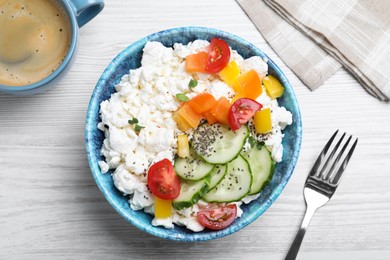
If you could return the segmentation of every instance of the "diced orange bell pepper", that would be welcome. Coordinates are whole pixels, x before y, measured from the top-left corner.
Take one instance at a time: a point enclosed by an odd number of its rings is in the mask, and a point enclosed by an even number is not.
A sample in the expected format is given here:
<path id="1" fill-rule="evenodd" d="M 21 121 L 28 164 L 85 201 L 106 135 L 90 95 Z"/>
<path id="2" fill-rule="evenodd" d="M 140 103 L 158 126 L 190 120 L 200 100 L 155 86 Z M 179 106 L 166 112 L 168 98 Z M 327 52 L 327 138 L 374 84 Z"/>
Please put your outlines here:
<path id="1" fill-rule="evenodd" d="M 203 113 L 203 115 L 204 117 L 210 125 L 218 121 L 211 113 L 210 110 Z"/>
<path id="2" fill-rule="evenodd" d="M 270 108 L 266 108 L 259 111 L 254 114 L 254 122 L 256 133 L 260 134 L 264 134 L 268 133 L 272 130 L 272 126 L 271 113 Z"/>
<path id="3" fill-rule="evenodd" d="M 196 128 L 199 124 L 202 118 L 202 116 L 194 111 L 188 104 L 189 103 L 185 103 L 178 111 L 178 114 L 182 116 L 191 126 L 192 128 Z"/>
<path id="4" fill-rule="evenodd" d="M 262 91 L 262 87 L 260 79 L 256 71 L 252 70 L 242 74 L 236 78 L 233 85 L 233 89 L 243 97 L 250 98 L 254 100 L 256 100 L 257 97 L 261 95 Z"/>
<path id="5" fill-rule="evenodd" d="M 278 98 L 283 95 L 284 91 L 284 87 L 281 84 L 274 76 L 270 75 L 269 75 L 263 79 L 263 84 L 269 96 L 273 99 Z"/>
<path id="6" fill-rule="evenodd" d="M 189 101 L 187 102 L 192 109 L 197 113 L 201 114 L 211 109 L 217 102 L 217 101 L 211 94 L 207 93 L 201 93 L 196 96 Z"/>
<path id="7" fill-rule="evenodd" d="M 233 59 L 221 72 L 220 70 L 219 74 L 221 78 L 227 85 L 232 86 L 234 82 L 235 79 L 239 76 L 240 72 L 240 70 L 238 65 Z"/>
<path id="8" fill-rule="evenodd" d="M 229 125 L 228 117 L 228 113 L 231 106 L 231 105 L 229 102 L 225 97 L 220 97 L 215 106 L 210 110 L 211 114 L 222 124 L 227 125 Z"/>
<path id="9" fill-rule="evenodd" d="M 202 118 L 202 115 L 199 114 L 192 110 L 192 108 L 187 104 L 189 103 L 184 103 L 181 107 L 175 114 L 176 114 L 186 121 L 190 127 L 191 128 L 196 128 L 199 124 Z M 178 118 L 174 117 L 174 119 L 178 124 L 179 128 L 183 131 L 187 131 L 186 130 L 182 130 L 182 128 L 180 127 L 178 122 L 179 120 L 180 122 L 180 118 Z M 180 123 L 183 125 L 183 129 L 188 129 L 185 125 L 185 124 Z M 178 119 L 178 121 L 177 121 L 176 119 Z"/>
<path id="10" fill-rule="evenodd" d="M 159 198 L 155 196 L 154 199 L 154 209 L 155 217 L 158 218 L 167 218 L 171 216 L 172 214 L 172 200 L 164 200 Z"/>
<path id="11" fill-rule="evenodd" d="M 195 72 L 205 72 L 208 56 L 209 55 L 205 52 L 199 52 L 199 53 L 188 55 L 185 59 L 185 70 L 190 73 Z"/>

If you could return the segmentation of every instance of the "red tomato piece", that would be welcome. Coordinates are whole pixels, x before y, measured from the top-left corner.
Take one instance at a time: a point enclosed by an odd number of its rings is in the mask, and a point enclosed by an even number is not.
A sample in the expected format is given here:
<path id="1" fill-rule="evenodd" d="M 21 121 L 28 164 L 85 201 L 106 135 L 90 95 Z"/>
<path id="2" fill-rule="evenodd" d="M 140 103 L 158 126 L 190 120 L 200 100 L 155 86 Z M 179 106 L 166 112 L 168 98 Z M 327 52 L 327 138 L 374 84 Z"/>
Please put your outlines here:
<path id="1" fill-rule="evenodd" d="M 170 200 L 175 198 L 179 196 L 180 192 L 180 183 L 179 179 L 174 170 L 172 163 L 168 159 L 164 159 L 158 162 L 157 162 L 150 167 L 148 171 L 148 186 L 152 194 L 161 199 Z"/>
<path id="2" fill-rule="evenodd" d="M 219 38 L 213 38 L 211 40 L 208 52 L 208 58 L 205 71 L 208 73 L 216 73 L 220 71 L 224 68 L 226 67 L 230 60 L 230 49 L 227 43 L 223 40 Z"/>
<path id="3" fill-rule="evenodd" d="M 203 226 L 213 230 L 220 230 L 225 228 L 231 224 L 234 220 L 236 218 L 237 212 L 237 208 L 235 204 L 230 204 L 232 205 L 228 205 L 214 209 L 203 210 L 197 212 L 197 219 L 200 223 Z"/>
<path id="4" fill-rule="evenodd" d="M 229 124 L 231 129 L 234 131 L 238 129 L 244 124 L 251 118 L 255 115 L 254 114 L 262 108 L 262 105 L 254 100 L 246 98 L 240 98 L 235 101 L 232 105 L 229 111 L 228 116 Z"/>

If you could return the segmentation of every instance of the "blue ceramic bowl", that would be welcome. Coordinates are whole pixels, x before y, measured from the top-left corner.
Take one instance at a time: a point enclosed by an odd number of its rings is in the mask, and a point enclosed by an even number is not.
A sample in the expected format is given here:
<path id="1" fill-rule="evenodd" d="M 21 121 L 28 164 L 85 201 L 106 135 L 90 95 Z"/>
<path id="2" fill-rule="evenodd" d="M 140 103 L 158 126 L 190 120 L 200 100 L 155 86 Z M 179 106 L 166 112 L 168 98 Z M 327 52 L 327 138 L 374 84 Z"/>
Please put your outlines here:
<path id="1" fill-rule="evenodd" d="M 134 43 L 121 52 L 108 66 L 99 80 L 91 98 L 86 121 L 86 146 L 89 163 L 93 176 L 99 188 L 108 201 L 121 216 L 136 227 L 153 235 L 167 239 L 181 241 L 203 241 L 222 237 L 233 233 L 245 227 L 259 217 L 277 198 L 287 183 L 292 174 L 297 161 L 300 148 L 302 131 L 300 111 L 292 87 L 283 73 L 272 60 L 267 57 L 261 50 L 244 40 L 234 35 L 219 30 L 199 27 L 182 27 L 159 32 L 148 36 Z M 292 113 L 293 123 L 284 130 L 285 136 L 283 140 L 284 151 L 282 163 L 278 163 L 271 183 L 264 189 L 259 198 L 246 205 L 242 206 L 243 212 L 242 217 L 237 219 L 228 228 L 218 231 L 205 230 L 198 233 L 193 232 L 177 225 L 174 229 L 166 229 L 162 227 L 151 226 L 152 217 L 142 211 L 135 211 L 131 209 L 126 198 L 115 188 L 110 174 L 102 174 L 97 161 L 105 159 L 99 154 L 104 138 L 103 132 L 96 128 L 99 121 L 99 104 L 103 101 L 109 99 L 111 94 L 115 92 L 114 87 L 120 80 L 123 75 L 128 73 L 130 69 L 139 68 L 143 48 L 147 41 L 158 41 L 167 46 L 171 46 L 177 42 L 186 44 L 197 39 L 204 39 L 209 40 L 214 37 L 218 37 L 223 39 L 234 49 L 245 58 L 256 56 L 268 58 L 269 73 L 277 77 L 285 88 L 284 95 L 279 99 L 279 103 Z"/>

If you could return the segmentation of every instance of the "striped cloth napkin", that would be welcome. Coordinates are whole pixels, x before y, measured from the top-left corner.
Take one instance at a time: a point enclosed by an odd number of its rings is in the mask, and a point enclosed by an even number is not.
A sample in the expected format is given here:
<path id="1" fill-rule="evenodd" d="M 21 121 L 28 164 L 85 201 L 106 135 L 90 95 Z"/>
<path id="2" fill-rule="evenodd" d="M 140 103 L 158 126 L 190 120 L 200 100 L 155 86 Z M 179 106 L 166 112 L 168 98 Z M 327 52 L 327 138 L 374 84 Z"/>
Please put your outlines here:
<path id="1" fill-rule="evenodd" d="M 383 101 L 390 101 L 390 1 L 386 0 L 236 0 L 240 5 L 275 51 L 283 60 L 310 89 L 314 90 L 342 66 L 352 74 L 371 95 Z"/>

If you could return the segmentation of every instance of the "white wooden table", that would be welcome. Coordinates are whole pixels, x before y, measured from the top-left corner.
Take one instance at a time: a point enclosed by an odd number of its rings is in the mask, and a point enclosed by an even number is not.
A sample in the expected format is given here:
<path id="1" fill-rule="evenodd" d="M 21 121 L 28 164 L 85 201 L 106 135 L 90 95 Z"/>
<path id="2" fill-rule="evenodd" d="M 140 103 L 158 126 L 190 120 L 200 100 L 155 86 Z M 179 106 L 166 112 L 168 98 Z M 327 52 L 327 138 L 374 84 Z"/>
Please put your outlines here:
<path id="1" fill-rule="evenodd" d="M 390 104 L 382 103 L 367 94 L 354 78 L 344 70 L 339 71 L 315 92 L 310 92 L 284 64 L 272 50 L 234 0 L 201 0 L 193 1 L 171 0 L 158 1 L 148 0 L 107 0 L 104 11 L 81 30 L 80 45 L 77 59 L 71 70 L 55 88 L 42 94 L 28 97 L 14 97 L 0 93 L 0 259 L 244 259 L 283 259 L 297 231 L 304 213 L 305 205 L 302 193 L 304 181 L 316 157 L 331 134 L 337 129 L 345 130 L 359 137 L 359 143 L 338 191 L 329 204 L 316 213 L 302 245 L 298 259 L 390 259 Z M 292 178 L 278 199 L 260 218 L 244 229 L 232 235 L 212 241 L 197 243 L 183 243 L 167 241 L 149 235 L 130 225 L 115 212 L 106 201 L 95 184 L 88 166 L 84 143 L 84 124 L 90 96 L 98 79 L 106 66 L 121 50 L 138 39 L 159 30 L 190 25 L 214 27 L 230 32 L 248 40 L 263 50 L 279 65 L 291 81 L 300 104 L 303 121 L 303 140 L 300 156 Z"/>

